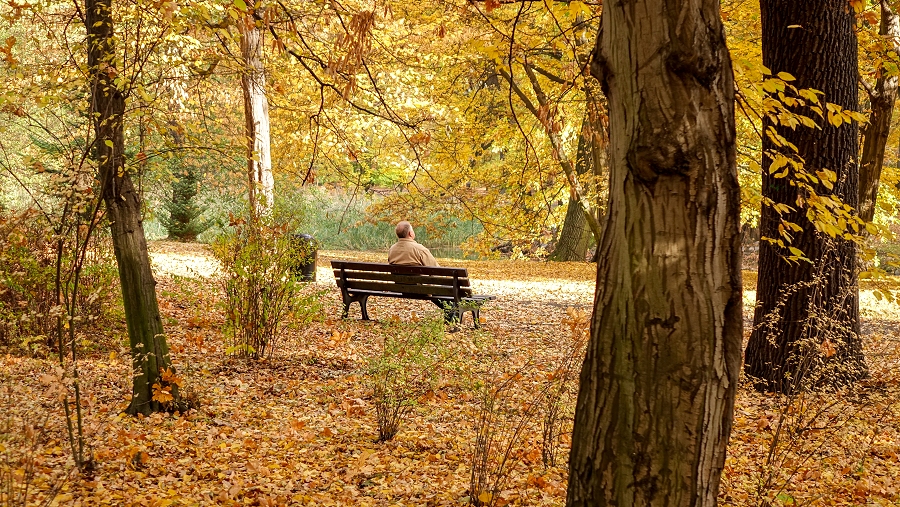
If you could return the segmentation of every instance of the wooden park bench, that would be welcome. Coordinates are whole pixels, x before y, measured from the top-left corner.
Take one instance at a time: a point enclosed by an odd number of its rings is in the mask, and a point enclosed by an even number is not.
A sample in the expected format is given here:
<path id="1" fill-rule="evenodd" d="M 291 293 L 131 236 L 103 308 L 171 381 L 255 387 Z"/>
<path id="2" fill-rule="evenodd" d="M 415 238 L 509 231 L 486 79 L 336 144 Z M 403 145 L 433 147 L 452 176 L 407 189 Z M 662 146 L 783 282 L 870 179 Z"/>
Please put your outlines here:
<path id="1" fill-rule="evenodd" d="M 447 319 L 457 319 L 461 324 L 464 313 L 471 311 L 475 328 L 479 328 L 480 308 L 486 301 L 496 299 L 495 295 L 473 295 L 466 268 L 413 266 L 331 260 L 337 285 L 341 290 L 343 305 L 342 319 L 348 317 L 350 304 L 354 302 L 359 303 L 363 320 L 370 320 L 366 308 L 368 298 L 374 296 L 435 301 L 444 305 Z"/>

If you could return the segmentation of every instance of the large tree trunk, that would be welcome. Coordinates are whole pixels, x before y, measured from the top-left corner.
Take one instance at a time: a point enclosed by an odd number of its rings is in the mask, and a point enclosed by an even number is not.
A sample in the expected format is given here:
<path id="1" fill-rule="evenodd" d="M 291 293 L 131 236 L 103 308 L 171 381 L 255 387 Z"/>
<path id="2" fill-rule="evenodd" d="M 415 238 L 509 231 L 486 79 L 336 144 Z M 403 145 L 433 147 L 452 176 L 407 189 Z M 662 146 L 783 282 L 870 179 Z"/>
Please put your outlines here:
<path id="1" fill-rule="evenodd" d="M 179 406 L 177 387 L 160 380 L 160 371 L 171 367 L 168 349 L 161 321 L 141 216 L 141 199 L 125 167 L 123 121 L 125 106 L 125 97 L 115 82 L 117 73 L 113 41 L 113 24 L 110 0 L 85 0 L 85 18 L 88 40 L 88 63 L 91 75 L 91 107 L 95 137 L 93 149 L 110 224 L 114 249 L 120 278 L 133 367 L 133 393 L 128 412 L 146 414 Z M 153 399 L 153 384 L 158 382 L 174 396 L 172 403 L 164 404 Z"/>
<path id="2" fill-rule="evenodd" d="M 762 194 L 774 204 L 783 204 L 792 208 L 779 215 L 774 206 L 764 206 L 761 213 L 758 291 L 753 330 L 745 354 L 745 370 L 759 389 L 789 392 L 812 385 L 849 383 L 867 374 L 859 339 L 858 292 L 855 275 L 856 248 L 853 242 L 819 233 L 807 217 L 808 208 L 797 201 L 809 196 L 788 178 L 777 178 L 767 170 L 772 158 L 763 160 Z M 824 100 L 850 110 L 858 110 L 857 73 L 857 48 L 854 14 L 846 0 L 761 0 L 763 64 L 774 72 L 787 72 L 795 76 L 797 88 L 812 88 L 824 92 Z M 768 117 L 763 124 L 765 133 L 773 129 L 798 148 L 796 154 L 805 161 L 805 171 L 812 174 L 827 168 L 838 174 L 832 191 L 819 184 L 814 190 L 820 195 L 832 194 L 848 206 L 857 207 L 858 173 L 857 161 L 858 139 L 856 122 L 836 127 L 825 121 L 817 128 L 777 126 Z M 794 234 L 791 246 L 800 249 L 810 261 L 789 262 L 783 257 L 790 254 L 765 239 L 781 239 L 780 229 L 784 219 L 803 228 Z M 763 140 L 763 153 L 772 154 L 781 151 L 782 142 L 767 136 Z M 799 113 L 815 117 L 809 110 L 800 109 Z"/>
<path id="3" fill-rule="evenodd" d="M 585 261 L 593 236 L 582 205 L 579 201 L 584 197 L 571 191 L 566 214 L 556 247 L 549 257 L 550 261 Z M 606 132 L 598 118 L 592 123 L 589 117 L 597 115 L 586 109 L 584 119 L 578 141 L 575 165 L 576 174 L 581 178 L 587 175 L 597 181 L 601 178 L 605 164 L 606 142 Z M 594 128 L 601 128 L 599 132 L 595 132 Z M 599 207 L 594 210 L 595 214 Z"/>
<path id="4" fill-rule="evenodd" d="M 884 159 L 886 143 L 889 135 L 893 110 L 898 92 L 898 76 L 894 73 L 890 73 L 882 67 L 874 88 L 869 95 L 871 103 L 871 110 L 868 122 L 863 129 L 863 146 L 860 163 L 859 200 L 859 217 L 867 222 L 871 222 L 874 217 L 878 190 Z M 887 0 L 881 0 L 881 19 L 879 33 L 887 39 L 886 43 L 900 55 L 900 19 L 890 8 Z"/>
<path id="5" fill-rule="evenodd" d="M 739 374 L 742 327 L 738 180 L 736 168 L 732 70 L 721 23 L 718 0 L 636 0 L 605 3 L 601 30 L 592 70 L 604 86 L 610 110 L 609 205 L 600 247 L 596 296 L 590 341 L 581 375 L 571 453 L 567 503 L 571 506 L 714 506 L 732 420 L 732 411 Z"/>
<path id="6" fill-rule="evenodd" d="M 263 41 L 261 29 L 255 24 L 253 17 L 248 15 L 239 25 L 241 50 L 244 66 L 241 79 L 243 95 L 246 126 L 245 131 L 248 143 L 247 170 L 251 213 L 255 216 L 259 213 L 266 214 L 270 211 L 274 200 L 274 180 L 272 172 L 270 145 L 270 130 L 268 104 L 265 94 L 265 74 L 262 62 Z"/>

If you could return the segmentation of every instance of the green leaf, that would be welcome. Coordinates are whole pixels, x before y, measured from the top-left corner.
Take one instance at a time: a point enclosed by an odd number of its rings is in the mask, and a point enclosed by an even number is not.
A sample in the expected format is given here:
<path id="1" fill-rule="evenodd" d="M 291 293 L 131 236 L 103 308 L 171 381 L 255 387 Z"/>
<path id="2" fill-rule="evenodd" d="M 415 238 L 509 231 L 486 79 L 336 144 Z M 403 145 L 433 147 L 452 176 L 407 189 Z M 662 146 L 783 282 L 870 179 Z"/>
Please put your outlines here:
<path id="1" fill-rule="evenodd" d="M 781 493 L 777 495 L 776 499 L 787 505 L 793 505 L 795 502 L 794 498 L 790 495 L 786 493 Z"/>
<path id="2" fill-rule="evenodd" d="M 113 147 L 113 143 L 112 141 L 107 139 L 104 142 L 105 145 L 111 148 Z"/>
<path id="3" fill-rule="evenodd" d="M 234 0 L 234 6 L 243 11 L 246 11 L 248 7 L 244 0 Z"/>

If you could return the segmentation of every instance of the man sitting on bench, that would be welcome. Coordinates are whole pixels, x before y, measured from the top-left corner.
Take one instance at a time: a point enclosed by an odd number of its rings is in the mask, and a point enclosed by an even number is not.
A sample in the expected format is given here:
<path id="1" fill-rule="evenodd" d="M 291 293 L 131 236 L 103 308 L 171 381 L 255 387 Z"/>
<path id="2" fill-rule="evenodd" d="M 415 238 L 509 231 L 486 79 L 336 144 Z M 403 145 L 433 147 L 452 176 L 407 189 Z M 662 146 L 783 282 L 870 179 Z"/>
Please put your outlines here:
<path id="1" fill-rule="evenodd" d="M 388 264 L 404 265 L 439 266 L 429 249 L 415 241 L 415 232 L 410 222 L 406 221 L 402 221 L 397 224 L 395 230 L 398 240 L 389 250 L 388 259 Z"/>
<path id="2" fill-rule="evenodd" d="M 398 238 L 397 242 L 391 246 L 388 256 L 388 263 L 398 265 L 415 265 L 439 267 L 439 265 L 427 247 L 415 241 L 415 232 L 410 222 L 403 220 L 396 225 L 395 232 Z M 454 317 L 454 312 L 448 307 L 446 303 L 438 299 L 429 299 L 436 305 L 444 311 L 445 322 L 451 323 Z"/>

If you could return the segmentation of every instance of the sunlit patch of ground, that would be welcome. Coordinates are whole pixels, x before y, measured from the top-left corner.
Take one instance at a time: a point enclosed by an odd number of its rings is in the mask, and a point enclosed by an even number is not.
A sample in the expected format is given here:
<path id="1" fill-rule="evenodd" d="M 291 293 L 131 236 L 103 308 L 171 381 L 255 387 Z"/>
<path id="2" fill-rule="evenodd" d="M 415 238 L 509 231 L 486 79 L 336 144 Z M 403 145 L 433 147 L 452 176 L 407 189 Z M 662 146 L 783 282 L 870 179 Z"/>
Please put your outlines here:
<path id="1" fill-rule="evenodd" d="M 214 275 L 221 265 L 212 256 L 208 245 L 197 243 L 188 243 L 169 241 L 155 241 L 149 243 L 152 266 L 156 275 L 190 277 L 201 277 L 208 278 Z"/>

